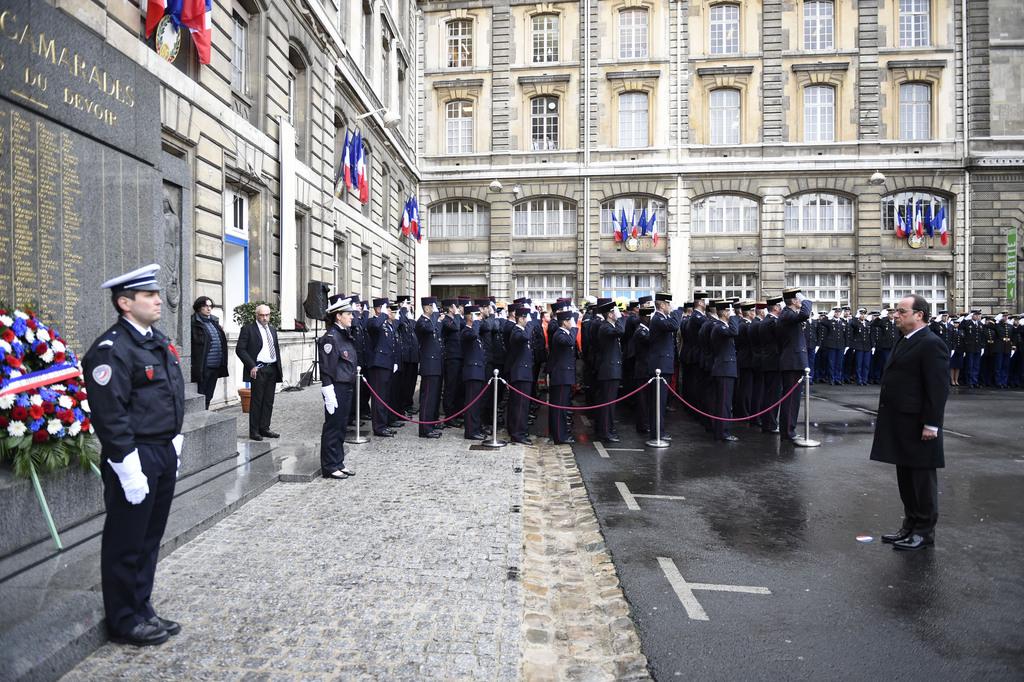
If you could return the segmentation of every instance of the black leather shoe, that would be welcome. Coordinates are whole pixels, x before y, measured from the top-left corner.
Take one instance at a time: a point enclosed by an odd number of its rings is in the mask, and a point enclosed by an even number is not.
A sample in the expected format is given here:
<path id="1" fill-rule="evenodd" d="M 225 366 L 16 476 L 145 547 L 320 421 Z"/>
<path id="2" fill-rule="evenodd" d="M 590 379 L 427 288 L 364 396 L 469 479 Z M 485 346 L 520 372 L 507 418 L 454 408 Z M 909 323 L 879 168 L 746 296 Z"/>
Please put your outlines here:
<path id="1" fill-rule="evenodd" d="M 604 443 L 617 443 L 622 442 L 620 438 L 616 436 L 609 436 L 602 439 Z"/>
<path id="2" fill-rule="evenodd" d="M 395 437 L 395 432 L 388 430 L 378 432 L 374 432 L 374 436 L 381 437 Z"/>
<path id="3" fill-rule="evenodd" d="M 532 445 L 533 441 L 528 437 L 520 439 L 514 439 L 516 438 L 511 439 L 513 443 L 517 443 L 527 445 Z"/>
<path id="4" fill-rule="evenodd" d="M 723 441 L 730 442 L 735 442 L 739 441 L 739 438 L 733 435 L 727 435 L 723 437 Z"/>
<path id="5" fill-rule="evenodd" d="M 166 632 L 171 636 L 175 636 L 181 632 L 181 625 L 177 622 L 162 618 L 158 616 L 154 616 L 147 621 L 149 624 L 163 627 Z"/>
<path id="6" fill-rule="evenodd" d="M 343 480 L 348 477 L 340 469 L 339 471 L 329 472 L 331 473 L 322 472 L 322 477 L 326 479 L 335 480 Z"/>
<path id="7" fill-rule="evenodd" d="M 406 422 L 399 420 L 397 420 L 392 422 L 387 425 L 391 428 L 400 428 L 404 427 L 405 423 Z"/>
<path id="8" fill-rule="evenodd" d="M 894 550 L 912 551 L 921 549 L 934 544 L 934 540 L 933 536 L 923 536 L 913 532 L 910 536 L 903 540 L 897 541 L 893 543 Z"/>
<path id="9" fill-rule="evenodd" d="M 467 439 L 477 441 L 482 441 L 486 440 L 486 436 L 482 434 L 475 434 L 470 436 L 466 436 L 465 439 Z"/>
<path id="10" fill-rule="evenodd" d="M 900 528 L 896 533 L 884 534 L 881 537 L 881 542 L 890 544 L 907 539 L 912 534 L 912 530 L 907 528 Z"/>
<path id="11" fill-rule="evenodd" d="M 452 426 L 458 428 L 462 428 L 464 425 L 464 420 L 460 418 L 456 418 L 449 422 Z"/>
<path id="12" fill-rule="evenodd" d="M 249 439 L 255 441 L 261 441 L 264 439 L 258 434 L 250 433 L 249 435 Z"/>
<path id="13" fill-rule="evenodd" d="M 158 645 L 166 642 L 170 635 L 162 626 L 153 624 L 148 622 L 138 624 L 127 633 L 123 635 L 110 634 L 109 641 L 120 644 L 130 644 L 136 646 L 145 646 Z"/>
<path id="14" fill-rule="evenodd" d="M 260 431 L 260 435 L 266 438 L 279 438 L 281 434 L 270 430 L 265 431 Z"/>
<path id="15" fill-rule="evenodd" d="M 433 439 L 440 438 L 442 434 L 440 431 L 432 431 L 425 434 L 419 434 L 419 438 L 429 438 Z"/>

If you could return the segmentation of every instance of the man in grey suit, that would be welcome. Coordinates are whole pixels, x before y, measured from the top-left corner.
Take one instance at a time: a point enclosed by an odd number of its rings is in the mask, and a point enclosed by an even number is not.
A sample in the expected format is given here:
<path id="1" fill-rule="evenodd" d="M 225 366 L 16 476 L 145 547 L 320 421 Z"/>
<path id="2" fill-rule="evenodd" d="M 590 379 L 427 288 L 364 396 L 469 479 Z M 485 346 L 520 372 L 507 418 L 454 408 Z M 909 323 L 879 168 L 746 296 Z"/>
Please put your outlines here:
<path id="1" fill-rule="evenodd" d="M 893 544 L 897 550 L 917 550 L 934 544 L 934 530 L 938 516 L 937 468 L 944 467 L 942 428 L 945 405 L 949 390 L 949 352 L 943 341 L 927 328 L 930 307 L 923 297 L 915 294 L 901 299 L 896 310 L 896 324 L 903 336 L 896 343 L 883 372 L 871 459 L 896 465 L 899 490 L 904 506 L 904 521 L 897 532 L 882 536 L 882 541 Z"/>

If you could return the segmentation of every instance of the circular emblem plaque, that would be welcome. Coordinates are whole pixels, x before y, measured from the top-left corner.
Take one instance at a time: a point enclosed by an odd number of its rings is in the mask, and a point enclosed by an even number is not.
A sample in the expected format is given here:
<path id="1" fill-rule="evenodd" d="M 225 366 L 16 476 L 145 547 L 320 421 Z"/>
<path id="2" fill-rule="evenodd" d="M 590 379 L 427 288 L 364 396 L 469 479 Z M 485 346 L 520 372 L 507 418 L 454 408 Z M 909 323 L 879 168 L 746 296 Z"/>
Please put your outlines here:
<path id="1" fill-rule="evenodd" d="M 161 57 L 170 62 L 174 61 L 178 55 L 181 45 L 181 33 L 172 21 L 170 16 L 166 14 L 158 23 L 155 32 L 155 44 L 156 50 Z"/>
<path id="2" fill-rule="evenodd" d="M 908 244 L 911 248 L 916 249 L 921 248 L 924 244 L 924 239 L 922 236 L 918 236 L 916 233 L 912 232 L 908 238 Z"/>
<path id="3" fill-rule="evenodd" d="M 640 240 L 635 237 L 628 237 L 625 242 L 625 247 L 627 251 L 634 252 L 638 250 L 640 246 Z"/>

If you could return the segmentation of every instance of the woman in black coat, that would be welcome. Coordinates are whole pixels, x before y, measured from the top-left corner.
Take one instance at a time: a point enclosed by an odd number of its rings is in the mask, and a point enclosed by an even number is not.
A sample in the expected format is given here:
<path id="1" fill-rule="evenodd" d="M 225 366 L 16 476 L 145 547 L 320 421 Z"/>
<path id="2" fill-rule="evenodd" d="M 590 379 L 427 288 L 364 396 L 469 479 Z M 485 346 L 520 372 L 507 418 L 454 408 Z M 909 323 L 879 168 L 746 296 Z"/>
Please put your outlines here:
<path id="1" fill-rule="evenodd" d="M 194 314 L 191 325 L 191 348 L 192 352 L 191 381 L 197 383 L 199 392 L 205 396 L 207 410 L 212 399 L 218 378 L 228 376 L 228 358 L 226 337 L 217 317 L 212 314 L 213 301 L 205 296 L 197 299 L 193 305 Z"/>

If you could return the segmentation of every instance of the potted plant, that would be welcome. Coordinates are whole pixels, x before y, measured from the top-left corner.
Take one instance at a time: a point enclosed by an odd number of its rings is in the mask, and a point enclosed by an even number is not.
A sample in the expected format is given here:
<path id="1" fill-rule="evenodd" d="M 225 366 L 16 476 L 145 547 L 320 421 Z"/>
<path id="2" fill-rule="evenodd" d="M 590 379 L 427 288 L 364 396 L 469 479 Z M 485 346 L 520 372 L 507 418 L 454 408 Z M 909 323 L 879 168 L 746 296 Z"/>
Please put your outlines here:
<path id="1" fill-rule="evenodd" d="M 270 325 L 279 328 L 281 320 L 279 307 L 275 304 L 263 301 L 250 301 L 239 305 L 233 309 L 233 319 L 240 329 L 249 324 L 256 322 L 256 308 L 261 305 L 266 305 L 271 309 Z M 251 390 L 246 386 L 238 387 L 238 393 L 243 413 L 248 413 L 250 408 Z"/>

